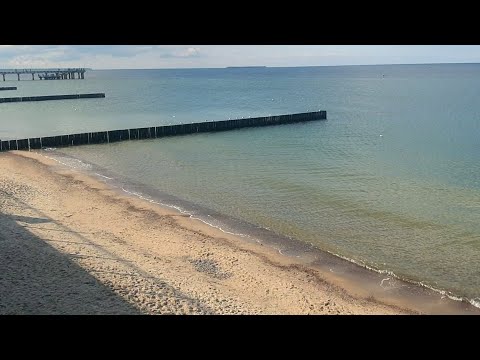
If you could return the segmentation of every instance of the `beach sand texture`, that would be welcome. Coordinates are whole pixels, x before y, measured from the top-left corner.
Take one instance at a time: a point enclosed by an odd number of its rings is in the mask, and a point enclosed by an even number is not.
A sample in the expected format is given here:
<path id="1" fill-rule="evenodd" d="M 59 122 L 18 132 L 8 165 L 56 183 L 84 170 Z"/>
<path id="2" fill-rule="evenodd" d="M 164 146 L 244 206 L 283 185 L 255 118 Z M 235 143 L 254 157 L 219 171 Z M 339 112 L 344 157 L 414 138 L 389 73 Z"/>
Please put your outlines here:
<path id="1" fill-rule="evenodd" d="M 0 154 L 0 314 L 394 314 L 409 313 L 396 307 L 381 303 L 370 297 L 364 298 L 352 294 L 320 273 L 277 253 L 271 248 L 247 242 L 178 213 L 135 198 L 119 194 L 103 183 L 74 170 L 68 170 L 53 161 L 35 153 L 12 152 Z"/>

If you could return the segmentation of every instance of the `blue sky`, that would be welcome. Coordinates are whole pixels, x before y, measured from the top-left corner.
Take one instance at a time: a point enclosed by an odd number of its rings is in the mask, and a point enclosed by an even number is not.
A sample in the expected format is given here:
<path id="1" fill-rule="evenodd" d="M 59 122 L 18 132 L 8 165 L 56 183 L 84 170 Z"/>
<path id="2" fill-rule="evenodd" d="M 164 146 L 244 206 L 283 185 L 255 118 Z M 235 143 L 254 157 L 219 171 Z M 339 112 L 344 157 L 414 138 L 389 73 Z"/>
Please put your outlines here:
<path id="1" fill-rule="evenodd" d="M 310 45 L 0 45 L 0 68 L 24 68 L 71 67 L 88 67 L 96 69 L 157 68 L 194 68 L 261 65 L 270 66 L 306 66 L 347 65 L 417 63 L 445 63 L 480 62 L 480 46 L 474 45 Z"/>

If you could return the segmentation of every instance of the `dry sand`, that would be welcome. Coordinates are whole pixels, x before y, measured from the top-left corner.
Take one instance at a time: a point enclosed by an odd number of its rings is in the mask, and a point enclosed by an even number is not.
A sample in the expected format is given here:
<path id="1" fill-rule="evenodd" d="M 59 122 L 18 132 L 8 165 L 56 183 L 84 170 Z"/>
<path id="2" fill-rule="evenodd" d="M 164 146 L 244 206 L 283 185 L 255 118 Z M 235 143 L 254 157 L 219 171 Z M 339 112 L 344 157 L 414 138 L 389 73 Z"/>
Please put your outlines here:
<path id="1" fill-rule="evenodd" d="M 68 169 L 36 153 L 12 152 L 0 154 L 0 314 L 397 314 L 406 312 L 396 307 L 383 304 L 370 297 L 366 298 L 355 296 L 341 285 L 333 283 L 323 274 L 279 254 L 269 247 L 250 243 L 177 213 L 138 199 L 119 194 L 105 184 L 74 170 Z"/>

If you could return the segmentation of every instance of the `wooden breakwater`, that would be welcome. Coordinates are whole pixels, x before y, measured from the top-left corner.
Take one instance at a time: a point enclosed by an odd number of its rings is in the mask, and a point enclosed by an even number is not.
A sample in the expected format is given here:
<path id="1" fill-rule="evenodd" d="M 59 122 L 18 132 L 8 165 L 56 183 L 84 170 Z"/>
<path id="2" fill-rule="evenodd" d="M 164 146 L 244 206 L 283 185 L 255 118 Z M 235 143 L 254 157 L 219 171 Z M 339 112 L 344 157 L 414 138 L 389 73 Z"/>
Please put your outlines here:
<path id="1" fill-rule="evenodd" d="M 0 87 L 0 91 L 11 90 L 17 90 L 17 87 Z"/>
<path id="2" fill-rule="evenodd" d="M 35 101 L 63 100 L 68 99 L 74 99 L 97 98 L 105 98 L 105 93 L 89 93 L 87 94 L 80 94 L 58 95 L 35 96 L 19 97 L 0 98 L 0 103 L 20 102 Z"/>
<path id="3" fill-rule="evenodd" d="M 326 111 L 311 112 L 252 118 L 246 118 L 211 122 L 207 122 L 150 127 L 119 130 L 103 131 L 95 132 L 32 138 L 25 139 L 0 141 L 0 151 L 19 150 L 26 150 L 56 147 L 62 147 L 92 144 L 111 143 L 121 141 L 132 140 L 149 139 L 204 132 L 211 132 L 224 131 L 248 127 L 255 127 L 276 125 L 318 120 L 326 120 L 327 116 Z"/>

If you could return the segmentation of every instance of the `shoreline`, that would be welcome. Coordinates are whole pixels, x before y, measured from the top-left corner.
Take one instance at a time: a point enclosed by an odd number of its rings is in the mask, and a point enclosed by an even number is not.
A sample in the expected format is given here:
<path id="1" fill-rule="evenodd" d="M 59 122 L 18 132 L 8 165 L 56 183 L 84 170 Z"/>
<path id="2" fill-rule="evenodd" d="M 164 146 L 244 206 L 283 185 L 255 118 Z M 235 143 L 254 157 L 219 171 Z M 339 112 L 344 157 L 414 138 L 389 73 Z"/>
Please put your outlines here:
<path id="1" fill-rule="evenodd" d="M 120 194 L 103 182 L 78 171 L 67 168 L 40 154 L 20 152 L 0 154 L 2 173 L 0 220 L 5 223 L 4 217 L 9 217 L 8 225 L 14 226 L 12 220 L 42 241 L 94 278 L 93 283 L 100 285 L 111 293 L 107 299 L 116 299 L 128 305 L 131 313 L 162 314 L 398 314 L 425 313 L 478 313 L 472 305 L 435 296 L 423 290 L 410 298 L 401 292 L 405 285 L 391 287 L 389 291 L 375 292 L 374 286 L 382 276 L 345 260 L 335 262 L 336 273 L 330 272 L 334 255 L 330 254 L 313 263 L 291 256 L 283 256 L 270 246 L 246 241 L 242 238 L 222 231 L 184 214 L 132 196 Z M 121 305 L 94 310 L 87 309 L 81 291 L 69 301 L 79 300 L 78 308 L 73 307 L 60 311 L 48 307 L 47 313 L 111 313 L 124 313 Z M 0 313 L 35 313 L 35 307 L 17 308 L 10 304 L 0 303 Z M 40 222 L 28 223 L 28 212 L 41 212 Z M 28 206 L 27 211 L 9 201 L 9 196 L 17 197 Z M 57 289 L 50 296 L 64 296 Z M 2 277 L 0 281 L 4 285 L 8 278 Z M 49 228 L 53 224 L 63 230 Z M 0 234 L 8 242 L 8 234 Z M 431 303 L 422 307 L 429 298 Z M 10 194 L 4 192 L 10 186 Z M 38 313 L 44 313 L 37 307 Z"/>
<path id="2" fill-rule="evenodd" d="M 303 265 L 320 270 L 324 277 L 333 278 L 333 282 L 347 283 L 350 291 L 355 290 L 356 294 L 363 297 L 374 297 L 388 304 L 393 304 L 402 308 L 412 308 L 421 313 L 444 314 L 463 314 L 480 313 L 478 302 L 474 305 L 472 300 L 458 296 L 448 291 L 434 288 L 421 282 L 401 277 L 389 270 L 377 269 L 343 256 L 287 236 L 281 235 L 270 230 L 226 215 L 178 198 L 142 184 L 122 177 L 117 173 L 84 161 L 73 156 L 64 153 L 60 150 L 42 152 L 42 156 L 52 159 L 66 166 L 81 170 L 89 176 L 98 177 L 111 187 L 119 189 L 120 194 L 132 196 L 159 206 L 177 211 L 209 226 L 218 229 L 224 233 L 239 236 L 242 240 L 269 246 L 283 256 L 292 257 Z"/>

